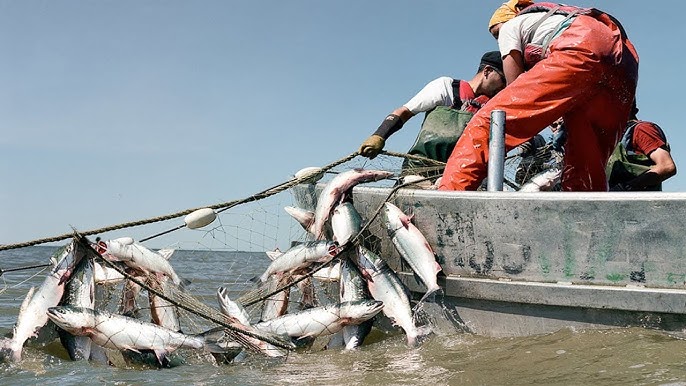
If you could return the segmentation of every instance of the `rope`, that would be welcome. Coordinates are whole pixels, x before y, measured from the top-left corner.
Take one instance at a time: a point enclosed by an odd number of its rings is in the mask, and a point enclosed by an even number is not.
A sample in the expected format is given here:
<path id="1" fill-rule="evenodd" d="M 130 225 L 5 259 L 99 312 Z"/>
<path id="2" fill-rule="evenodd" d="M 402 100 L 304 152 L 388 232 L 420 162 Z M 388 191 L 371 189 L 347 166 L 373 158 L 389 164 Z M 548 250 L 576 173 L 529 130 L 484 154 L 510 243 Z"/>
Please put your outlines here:
<path id="1" fill-rule="evenodd" d="M 237 205 L 260 200 L 279 193 L 312 178 L 312 176 L 305 176 L 298 178 L 294 178 L 286 182 L 279 184 L 261 192 L 246 198 L 238 200 L 229 201 L 205 207 L 200 207 L 184 210 L 174 213 L 142 220 L 135 221 L 118 224 L 96 229 L 80 232 L 81 235 L 88 236 L 128 228 L 174 219 L 191 213 L 197 210 L 205 208 L 218 209 L 217 213 L 220 213 Z M 0 251 L 7 250 L 16 249 L 69 239 L 73 237 L 73 232 L 61 235 L 38 239 L 20 243 L 0 245 Z M 322 168 L 321 171 L 325 172 L 356 157 L 359 153 L 355 152 Z M 161 235 L 185 227 L 184 225 L 157 235 Z M 146 240 L 150 240 L 149 236 Z"/>
<path id="2" fill-rule="evenodd" d="M 49 263 L 50 264 L 43 264 L 27 266 L 19 267 L 15 268 L 5 269 L 0 268 L 0 276 L 7 272 L 11 272 L 25 270 L 37 268 L 42 268 L 47 267 L 53 265 Z"/>

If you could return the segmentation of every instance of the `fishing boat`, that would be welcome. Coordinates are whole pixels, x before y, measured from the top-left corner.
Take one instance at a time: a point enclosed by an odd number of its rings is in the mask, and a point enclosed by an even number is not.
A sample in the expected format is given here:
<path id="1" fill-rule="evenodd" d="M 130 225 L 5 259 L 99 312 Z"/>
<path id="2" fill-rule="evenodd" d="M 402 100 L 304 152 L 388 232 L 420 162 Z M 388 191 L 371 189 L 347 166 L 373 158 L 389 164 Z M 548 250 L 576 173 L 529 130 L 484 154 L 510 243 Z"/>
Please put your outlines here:
<path id="1" fill-rule="evenodd" d="M 506 156 L 504 142 L 505 117 L 502 111 L 493 111 L 489 146 L 488 191 L 460 192 L 410 188 L 356 186 L 352 192 L 352 200 L 361 216 L 370 221 L 386 199 L 412 217 L 412 221 L 426 238 L 442 268 L 438 278 L 444 294 L 441 299 L 454 314 L 456 323 L 471 332 L 492 337 L 523 336 L 552 332 L 564 328 L 584 329 L 638 326 L 663 330 L 676 334 L 686 333 L 686 251 L 683 240 L 686 218 L 686 193 L 648 192 L 544 192 L 504 191 Z M 362 241 L 379 253 L 398 274 L 417 300 L 427 290 L 399 254 L 383 226 L 368 227 Z M 314 208 L 321 186 L 299 186 L 294 197 L 304 207 Z"/>
<path id="2" fill-rule="evenodd" d="M 391 202 L 413 217 L 412 221 L 422 232 L 433 249 L 442 268 L 438 281 L 444 292 L 441 300 L 453 311 L 459 324 L 473 333 L 496 337 L 533 335 L 569 328 L 581 329 L 638 326 L 680 333 L 686 326 L 686 253 L 683 241 L 686 217 L 686 194 L 659 192 L 648 193 L 494 192 L 452 192 L 406 188 L 396 191 Z M 417 299 L 426 290 L 402 260 L 383 227 L 370 227 L 365 238 L 398 274 Z M 358 186 L 353 189 L 352 200 L 363 217 L 370 218 L 381 204 L 389 198 L 392 188 Z M 300 185 L 296 196 L 302 206 L 313 205 L 319 186 Z"/>

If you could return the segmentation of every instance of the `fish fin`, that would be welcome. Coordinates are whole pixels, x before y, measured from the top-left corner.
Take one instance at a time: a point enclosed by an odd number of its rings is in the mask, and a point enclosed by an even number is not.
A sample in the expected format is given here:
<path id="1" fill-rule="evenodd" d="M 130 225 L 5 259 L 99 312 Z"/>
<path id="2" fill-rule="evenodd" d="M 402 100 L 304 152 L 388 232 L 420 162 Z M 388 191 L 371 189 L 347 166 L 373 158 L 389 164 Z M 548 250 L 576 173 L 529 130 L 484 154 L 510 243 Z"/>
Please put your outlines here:
<path id="1" fill-rule="evenodd" d="M 273 261 L 283 254 L 277 247 L 274 251 L 265 251 L 266 255 Z"/>
<path id="2" fill-rule="evenodd" d="M 407 229 L 410 226 L 413 215 L 412 216 L 402 215 L 399 218 L 403 227 Z"/>
<path id="3" fill-rule="evenodd" d="M 442 271 L 442 269 L 441 265 L 437 262 L 435 262 L 434 269 L 436 274 L 437 274 Z"/>
<path id="4" fill-rule="evenodd" d="M 157 358 L 158 364 L 161 367 L 168 367 L 169 363 L 169 361 L 167 355 L 167 351 L 163 350 L 153 350 L 153 352 Z"/>
<path id="5" fill-rule="evenodd" d="M 296 207 L 290 206 L 285 207 L 286 212 L 290 214 L 302 227 L 304 229 L 310 233 L 314 233 L 314 227 L 313 227 L 315 220 L 315 212 Z"/>
<path id="6" fill-rule="evenodd" d="M 175 251 L 175 249 L 161 249 L 156 252 L 161 255 L 164 259 L 169 260 L 172 255 Z"/>
<path id="7" fill-rule="evenodd" d="M 433 289 L 426 292 L 418 302 L 417 304 L 414 308 L 415 310 L 423 303 L 428 300 L 434 300 L 437 293 L 442 293 L 442 289 L 439 287 L 434 289 Z"/>

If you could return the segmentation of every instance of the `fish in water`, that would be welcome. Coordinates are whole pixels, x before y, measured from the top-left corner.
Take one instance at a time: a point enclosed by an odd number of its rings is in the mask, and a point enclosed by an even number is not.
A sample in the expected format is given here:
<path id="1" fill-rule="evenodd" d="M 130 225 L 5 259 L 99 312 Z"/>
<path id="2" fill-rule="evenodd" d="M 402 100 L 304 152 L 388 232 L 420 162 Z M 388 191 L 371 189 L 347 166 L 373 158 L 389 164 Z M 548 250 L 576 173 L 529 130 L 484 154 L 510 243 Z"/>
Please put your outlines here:
<path id="1" fill-rule="evenodd" d="M 71 276 L 75 266 L 85 256 L 85 252 L 78 242 L 74 241 L 57 251 L 53 256 L 57 262 L 45 279 L 42 285 L 36 291 L 34 286 L 29 291 L 20 308 L 18 318 L 13 330 L 13 337 L 0 343 L 0 349 L 4 352 L 9 351 L 9 358 L 15 362 L 20 361 L 24 343 L 30 338 L 35 336 L 48 320 L 47 309 L 58 305 L 64 293 L 66 284 Z"/>
<path id="2" fill-rule="evenodd" d="M 383 307 L 383 302 L 372 300 L 358 300 L 360 301 L 345 302 L 337 304 L 333 304 L 312 308 L 292 314 L 287 314 L 272 320 L 255 324 L 256 329 L 277 334 L 284 334 L 296 339 L 313 338 L 324 335 L 333 334 L 341 330 L 344 326 L 362 323 L 374 317 Z"/>
<path id="3" fill-rule="evenodd" d="M 341 302 L 350 301 L 355 301 L 367 299 L 371 298 L 366 287 L 366 282 L 359 271 L 349 259 L 345 259 L 341 265 L 340 289 L 339 296 Z M 362 345 L 363 341 L 370 332 L 372 328 L 372 319 L 358 324 L 345 326 L 342 331 L 343 335 L 343 341 L 347 350 L 353 349 Z"/>
<path id="4" fill-rule="evenodd" d="M 76 307 L 95 308 L 95 302 L 94 263 L 93 259 L 82 259 L 75 268 L 73 273 L 67 284 L 63 298 L 59 305 L 67 305 Z M 75 336 L 59 328 L 58 333 L 61 342 L 67 351 L 72 360 L 81 360 L 90 358 L 92 342 L 89 337 L 83 336 Z"/>
<path id="5" fill-rule="evenodd" d="M 50 307 L 47 313 L 49 318 L 58 326 L 74 335 L 90 337 L 93 342 L 103 347 L 118 350 L 131 350 L 137 352 L 144 350 L 154 351 L 161 364 L 166 355 L 180 348 L 204 349 L 209 348 L 203 336 L 196 335 L 192 336 L 173 331 L 157 325 L 124 316 L 87 308 L 67 306 Z"/>
<path id="6" fill-rule="evenodd" d="M 228 322 L 242 330 L 261 335 L 251 324 L 249 316 L 243 307 L 229 298 L 227 289 L 223 287 L 218 287 L 217 296 L 221 312 L 229 318 Z M 246 341 L 252 346 L 268 357 L 281 357 L 286 356 L 287 352 L 267 342 L 248 335 L 240 334 L 240 337 Z M 225 343 L 228 347 L 234 347 L 237 343 L 229 335 L 225 334 L 220 341 Z"/>
<path id="7" fill-rule="evenodd" d="M 397 326 L 403 329 L 407 338 L 407 342 L 409 346 L 416 346 L 418 342 L 418 338 L 429 333 L 428 329 L 417 327 L 414 322 L 411 305 L 407 290 L 395 273 L 379 256 L 361 246 L 358 246 L 358 253 L 350 256 L 354 256 L 354 262 L 367 282 L 367 287 L 373 299 L 378 300 L 383 302 L 383 313 Z"/>
<path id="8" fill-rule="evenodd" d="M 384 203 L 383 215 L 388 233 L 391 238 L 394 245 L 400 254 L 427 288 L 427 291 L 420 302 L 433 293 L 441 289 L 437 282 L 437 274 L 441 271 L 441 267 L 436 260 L 435 255 L 431 247 L 419 229 L 415 225 L 411 223 L 411 217 L 402 212 L 398 207 L 388 202 Z"/>

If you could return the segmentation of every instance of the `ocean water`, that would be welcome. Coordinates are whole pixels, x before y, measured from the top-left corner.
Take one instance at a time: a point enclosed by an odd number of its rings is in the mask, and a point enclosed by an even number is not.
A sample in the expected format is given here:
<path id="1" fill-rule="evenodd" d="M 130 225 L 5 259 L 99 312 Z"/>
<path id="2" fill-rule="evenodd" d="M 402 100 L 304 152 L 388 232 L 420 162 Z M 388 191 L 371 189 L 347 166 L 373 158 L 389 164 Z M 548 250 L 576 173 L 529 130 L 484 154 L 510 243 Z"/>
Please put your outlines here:
<path id="1" fill-rule="evenodd" d="M 356 351 L 324 350 L 316 343 L 312 348 L 293 352 L 285 360 L 269 360 L 256 355 L 248 355 L 231 364 L 215 365 L 190 350 L 179 353 L 185 358 L 185 363 L 176 367 L 161 369 L 129 365 L 113 359 L 115 366 L 93 364 L 86 361 L 71 362 L 58 341 L 53 340 L 46 343 L 28 342 L 24 350 L 24 359 L 18 364 L 0 364 L 0 385 L 40 384 L 44 385 L 97 384 L 139 385 L 148 384 L 237 385 L 537 385 L 686 385 L 686 342 L 657 331 L 632 328 L 622 329 L 581 331 L 566 329 L 550 334 L 518 338 L 491 338 L 473 335 L 455 329 L 434 334 L 418 348 L 407 348 L 402 334 L 374 329 L 362 347 Z M 234 297 L 251 288 L 249 279 L 261 273 L 269 262 L 263 254 L 229 252 L 177 251 L 172 258 L 172 263 L 178 274 L 192 283 L 187 289 L 214 307 L 214 295 L 219 285 L 229 286 Z M 32 270 L 5 273 L 0 278 L 0 335 L 9 334 L 16 319 L 19 307 L 29 287 L 42 283 L 46 271 Z M 54 247 L 31 247 L 18 250 L 0 252 L 0 268 L 5 269 L 46 262 Z M 191 318 L 181 318 L 187 329 L 200 328 L 191 324 Z"/>

